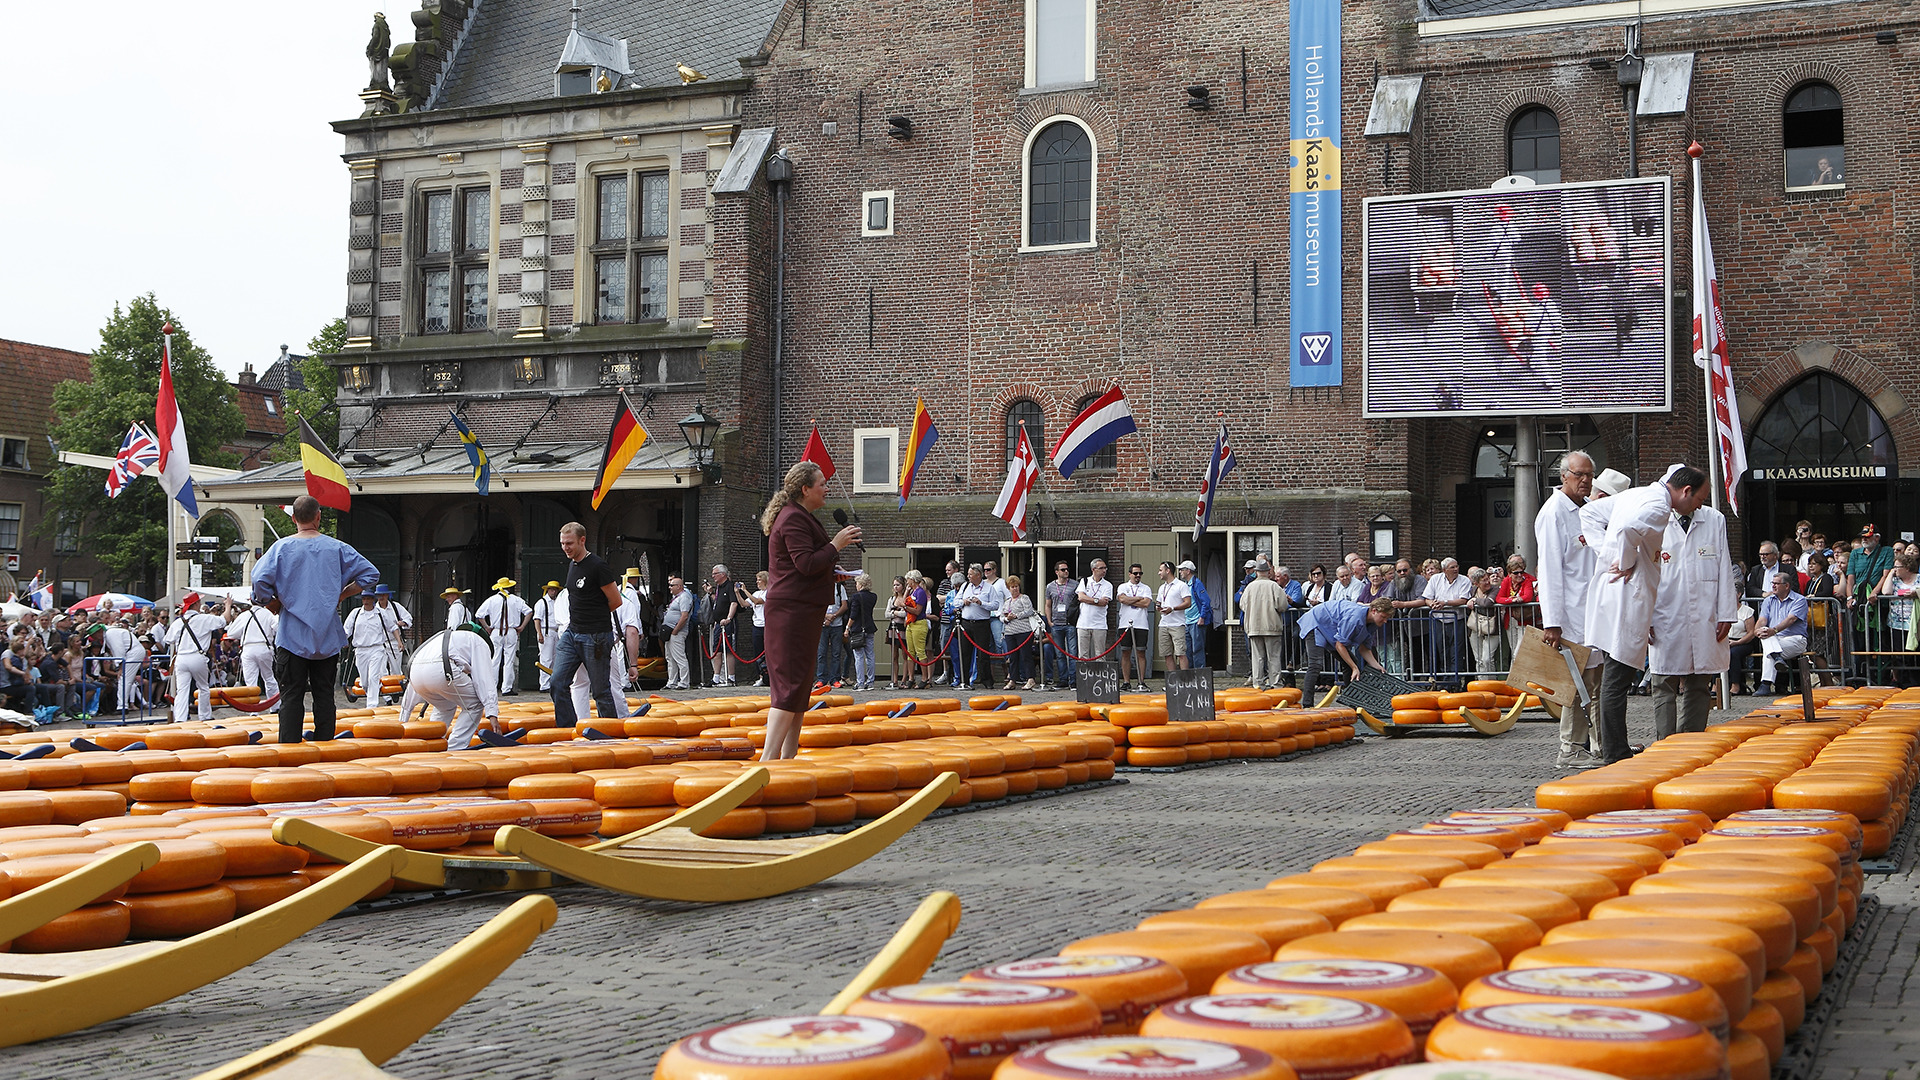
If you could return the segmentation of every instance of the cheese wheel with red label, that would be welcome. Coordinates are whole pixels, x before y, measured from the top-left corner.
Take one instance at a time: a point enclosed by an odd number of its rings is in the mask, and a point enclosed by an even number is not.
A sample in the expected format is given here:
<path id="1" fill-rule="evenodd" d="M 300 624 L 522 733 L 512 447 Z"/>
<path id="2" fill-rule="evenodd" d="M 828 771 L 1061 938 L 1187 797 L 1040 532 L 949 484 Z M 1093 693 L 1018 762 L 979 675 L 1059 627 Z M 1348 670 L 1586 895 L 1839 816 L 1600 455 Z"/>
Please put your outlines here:
<path id="1" fill-rule="evenodd" d="M 1527 1062 L 1488 1061 L 1476 1064 L 1470 1074 L 1472 1080 L 1618 1080 L 1613 1077 L 1585 1069 Z M 1394 1067 L 1366 1074 L 1356 1080 L 1465 1080 L 1459 1067 L 1451 1063 L 1424 1063 Z"/>
<path id="2" fill-rule="evenodd" d="M 1511 970 L 1551 967 L 1587 967 L 1630 968 L 1685 976 L 1706 985 L 1720 995 L 1730 1022 L 1739 1022 L 1750 1008 L 1753 990 L 1749 968 L 1738 955 L 1717 947 L 1670 940 L 1642 939 L 1615 939 L 1596 941 L 1566 941 L 1556 944 L 1544 944 L 1517 955 L 1510 966 Z"/>
<path id="3" fill-rule="evenodd" d="M 1557 926 L 1576 921 L 1582 917 L 1580 906 L 1564 894 L 1548 890 L 1518 886 L 1475 886 L 1431 890 L 1396 898 L 1387 908 L 1388 912 L 1465 910 L 1506 912 L 1530 918 L 1544 932 Z"/>
<path id="4" fill-rule="evenodd" d="M 1829 809 L 1777 808 L 1741 812 L 1730 816 L 1718 828 L 1730 828 L 1757 825 L 1809 825 L 1825 827 L 1840 831 L 1852 843 L 1857 857 L 1861 834 L 1861 820 L 1851 814 Z"/>
<path id="5" fill-rule="evenodd" d="M 1793 915 L 1780 904 L 1761 899 L 1725 894 L 1703 893 L 1633 894 L 1597 904 L 1590 914 L 1590 921 L 1649 918 L 1697 919 L 1717 921 L 1745 928 L 1760 938 L 1765 956 L 1764 967 L 1770 971 L 1776 969 L 1791 956 L 1799 941 Z"/>
<path id="6" fill-rule="evenodd" d="M 1427 855 L 1399 854 L 1358 854 L 1324 860 L 1311 867 L 1314 872 L 1342 870 L 1384 871 L 1409 874 L 1422 878 L 1436 886 L 1449 875 L 1466 871 L 1470 867 L 1456 859 Z"/>
<path id="7" fill-rule="evenodd" d="M 1542 846 L 1563 846 L 1567 844 L 1599 841 L 1640 845 L 1654 848 L 1665 854 L 1670 855 L 1684 846 L 1685 841 L 1666 829 L 1648 826 L 1637 826 L 1592 824 L 1584 821 L 1574 823 L 1564 830 L 1550 834 L 1541 841 Z"/>
<path id="8" fill-rule="evenodd" d="M 1529 843 L 1522 834 L 1514 830 L 1492 825 L 1466 824 L 1453 824 L 1430 822 L 1391 833 L 1384 839 L 1391 840 L 1426 837 L 1477 842 L 1498 848 L 1503 854 L 1510 855 Z"/>
<path id="9" fill-rule="evenodd" d="M 1536 888 L 1559 893 L 1573 900 L 1578 905 L 1582 918 L 1597 902 L 1620 895 L 1620 889 L 1609 879 L 1600 875 L 1577 870 L 1510 861 L 1506 864 L 1452 875 L 1441 883 L 1441 888 L 1486 887 L 1509 887 Z"/>
<path id="10" fill-rule="evenodd" d="M 1372 912 L 1376 909 L 1368 897 L 1352 890 L 1306 886 L 1280 886 L 1222 894 L 1202 900 L 1194 905 L 1199 909 L 1245 906 L 1275 906 L 1311 911 L 1322 915 L 1336 928 L 1347 919 Z"/>
<path id="11" fill-rule="evenodd" d="M 1292 886 L 1338 888 L 1357 892 L 1368 897 L 1376 909 L 1383 909 L 1396 897 L 1433 888 L 1427 879 L 1410 873 L 1375 870 L 1316 870 L 1306 873 L 1283 876 L 1268 883 L 1268 888 Z"/>
<path id="12" fill-rule="evenodd" d="M 1841 825 L 1810 821 L 1771 823 L 1758 823 L 1725 821 L 1714 830 L 1702 835 L 1698 844 L 1705 846 L 1736 840 L 1790 840 L 1818 843 L 1828 847 L 1845 861 L 1857 859 L 1860 853 Z"/>
<path id="13" fill-rule="evenodd" d="M 1177 968 L 1186 979 L 1190 991 L 1210 988 L 1220 975 L 1230 969 L 1270 959 L 1274 952 L 1261 937 L 1245 931 L 1218 929 L 1170 928 L 1119 932 L 1080 939 L 1060 949 L 1061 956 L 1108 955 L 1136 955 L 1158 959 Z"/>
<path id="14" fill-rule="evenodd" d="M 878 1018 L 851 1016 L 801 1016 L 754 1020 L 708 1029 L 674 1043 L 659 1060 L 653 1075 L 656 1080 L 939 1080 L 952 1075 L 949 1057 L 938 1038 L 913 1025 Z"/>
<path id="15" fill-rule="evenodd" d="M 953 1080 L 987 1080 L 1000 1060 L 1025 1047 L 1054 1040 L 1098 1035 L 1101 1028 L 1101 1010 L 1086 995 L 1056 987 L 1024 982 L 978 980 L 911 984 L 873 990 L 850 1005 L 847 1016 L 875 1017 L 918 1026 L 941 1040 L 953 1062 Z"/>
<path id="16" fill-rule="evenodd" d="M 1157 1080 L 1300 1080 L 1288 1064 L 1259 1049 L 1219 1041 L 1135 1035 L 1058 1041 L 1028 1048 L 1004 1060 L 993 1074 L 994 1080 L 1112 1080 L 1123 1077 L 1153 1078 Z"/>
<path id="17" fill-rule="evenodd" d="M 1269 906 L 1199 908 L 1160 913 L 1142 920 L 1136 927 L 1143 930 L 1172 929 L 1225 929 L 1252 933 L 1263 939 L 1270 948 L 1276 948 L 1288 941 L 1312 934 L 1330 932 L 1333 928 L 1331 922 L 1320 914 L 1308 910 Z"/>
<path id="18" fill-rule="evenodd" d="M 13 940 L 9 948 L 12 952 L 27 953 L 66 952 L 115 947 L 125 943 L 130 929 L 130 910 L 125 904 L 116 902 L 90 904 L 61 915 Z"/>
<path id="19" fill-rule="evenodd" d="M 1541 943 L 1543 931 L 1530 919 L 1507 912 L 1463 909 L 1446 911 L 1391 911 L 1359 916 L 1343 924 L 1343 930 L 1410 930 L 1455 933 L 1480 939 L 1495 948 L 1504 964 L 1518 953 Z"/>
<path id="20" fill-rule="evenodd" d="M 1414 1061 L 1418 1054 L 1413 1037 L 1405 1022 L 1383 1007 L 1366 1002 L 1321 995 L 1289 993 L 1240 993 L 1187 998 L 1157 1009 L 1142 1025 L 1142 1035 L 1207 1040 L 1254 1047 L 1287 1062 L 1303 1080 L 1344 1080 L 1372 1070 Z"/>
<path id="21" fill-rule="evenodd" d="M 1274 954 L 1275 961 L 1297 959 L 1369 959 L 1421 965 L 1439 971 L 1457 988 L 1481 976 L 1502 969 L 1503 963 L 1498 952 L 1483 940 L 1461 934 L 1440 931 L 1370 930 L 1345 930 L 1298 939 L 1283 946 Z"/>
<path id="22" fill-rule="evenodd" d="M 1462 863 L 1469 869 L 1479 868 L 1502 860 L 1505 856 L 1497 847 L 1468 840 L 1456 840 L 1439 837 L 1411 837 L 1403 835 L 1394 839 L 1369 842 L 1355 849 L 1356 856 L 1393 855 L 1430 856 L 1451 859 Z"/>
<path id="23" fill-rule="evenodd" d="M 1538 1061 L 1589 1069 L 1626 1080 L 1722 1080 L 1727 1061 L 1724 1046 L 1712 1033 L 1692 1021 L 1662 1013 L 1637 1009 L 1546 1002 L 1487 1006 L 1462 1010 L 1438 1024 L 1428 1040 L 1427 1057 L 1430 1062 Z"/>
<path id="24" fill-rule="evenodd" d="M 1692 842 L 1714 826 L 1714 819 L 1697 810 L 1671 808 L 1647 810 L 1613 811 L 1594 815 L 1585 820 L 1593 824 L 1659 827 L 1674 833 L 1687 842 Z"/>
<path id="25" fill-rule="evenodd" d="M 1627 860 L 1638 866 L 1646 873 L 1656 872 L 1667 861 L 1668 855 L 1663 851 L 1642 845 L 1587 839 L 1580 839 L 1577 843 L 1565 842 L 1537 845 L 1516 853 L 1512 858 L 1516 863 L 1529 858 L 1562 855 L 1594 855 Z"/>
<path id="26" fill-rule="evenodd" d="M 1213 995 L 1260 994 L 1313 994 L 1370 1002 L 1398 1015 L 1407 1025 L 1419 1047 L 1434 1024 L 1454 1010 L 1459 995 L 1451 982 L 1437 971 L 1423 966 L 1367 959 L 1279 960 L 1235 969 L 1222 976 L 1212 987 Z"/>
<path id="27" fill-rule="evenodd" d="M 964 975 L 963 981 L 1000 981 L 1029 982 L 1079 992 L 1094 1002 L 1101 1012 L 1101 1028 L 1104 1035 L 1123 1035 L 1136 1033 L 1143 1018 L 1161 1004 L 1183 997 L 1190 991 L 1185 978 L 1176 967 L 1148 956 L 1092 955 L 1046 957 L 999 964 Z"/>
<path id="28" fill-rule="evenodd" d="M 1652 875 L 1635 882 L 1628 892 L 1633 896 L 1708 893 L 1739 896 L 1772 901 L 1787 909 L 1794 918 L 1796 940 L 1803 939 L 1821 928 L 1822 904 L 1818 889 L 1800 879 L 1761 871 L 1735 870 L 1677 870 Z"/>
<path id="29" fill-rule="evenodd" d="M 1675 941 L 1718 947 L 1739 956 L 1749 969 L 1749 983 L 1756 991 L 1763 982 L 1766 973 L 1764 944 L 1755 932 L 1736 924 L 1710 919 L 1666 918 L 1664 917 L 1590 919 L 1556 928 L 1544 937 L 1543 944 L 1637 940 Z"/>
<path id="30" fill-rule="evenodd" d="M 1649 1010 L 1690 1019 L 1724 1041 L 1732 1030 L 1724 1002 L 1715 990 L 1690 977 L 1659 971 L 1625 967 L 1596 965 L 1534 968 L 1498 972 L 1475 981 L 1460 992 L 1461 1008 L 1548 1002 L 1572 1003 Z"/>
<path id="31" fill-rule="evenodd" d="M 1459 812 L 1470 814 L 1517 815 L 1532 817 L 1548 823 L 1554 829 L 1564 828 L 1571 822 L 1572 816 L 1563 811 L 1549 808 L 1518 806 L 1498 806 L 1470 808 Z"/>
<path id="32" fill-rule="evenodd" d="M 1441 824 L 1484 825 L 1505 828 L 1518 833 L 1530 844 L 1535 843 L 1543 836 L 1562 827 L 1549 820 L 1530 815 L 1467 811 L 1456 811 L 1440 819 Z"/>

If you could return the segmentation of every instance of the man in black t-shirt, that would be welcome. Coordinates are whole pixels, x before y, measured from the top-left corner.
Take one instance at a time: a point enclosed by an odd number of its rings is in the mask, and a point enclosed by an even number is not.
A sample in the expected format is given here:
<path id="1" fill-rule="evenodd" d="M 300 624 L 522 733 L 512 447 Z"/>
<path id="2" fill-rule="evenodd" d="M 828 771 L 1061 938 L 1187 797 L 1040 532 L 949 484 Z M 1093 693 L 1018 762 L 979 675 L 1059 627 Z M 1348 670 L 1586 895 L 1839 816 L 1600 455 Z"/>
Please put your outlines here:
<path id="1" fill-rule="evenodd" d="M 577 671 L 584 663 L 599 717 L 610 718 L 622 715 L 613 702 L 609 665 L 614 638 L 611 613 L 622 604 L 617 577 L 607 563 L 587 550 L 584 525 L 571 521 L 560 529 L 560 545 L 571 562 L 562 582 L 568 593 L 569 624 L 556 643 L 550 686 L 557 727 L 573 727 L 577 722 L 572 700 L 572 684 Z"/>

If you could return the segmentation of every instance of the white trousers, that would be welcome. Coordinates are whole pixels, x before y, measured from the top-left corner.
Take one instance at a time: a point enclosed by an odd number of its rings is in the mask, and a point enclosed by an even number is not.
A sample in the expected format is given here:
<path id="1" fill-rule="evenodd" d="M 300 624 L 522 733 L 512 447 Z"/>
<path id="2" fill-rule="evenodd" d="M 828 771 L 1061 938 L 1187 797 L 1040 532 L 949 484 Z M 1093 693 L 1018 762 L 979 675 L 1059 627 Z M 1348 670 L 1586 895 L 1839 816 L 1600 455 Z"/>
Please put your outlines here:
<path id="1" fill-rule="evenodd" d="M 495 632 L 493 639 L 494 651 L 494 661 L 498 675 L 497 682 L 498 692 L 502 694 L 516 693 L 517 687 L 518 654 L 520 646 L 520 634 L 511 628 Z"/>
<path id="2" fill-rule="evenodd" d="M 1776 682 L 1777 667 L 1795 660 L 1806 653 L 1809 639 L 1805 636 L 1770 637 L 1762 640 L 1761 680 L 1769 684 Z"/>
<path id="3" fill-rule="evenodd" d="M 175 655 L 173 662 L 173 678 L 174 692 L 173 721 L 186 722 L 196 685 L 203 690 L 210 689 L 210 665 L 206 655 L 199 653 L 182 653 Z M 210 694 L 203 694 L 198 709 L 198 718 L 204 722 L 212 719 L 212 708 Z"/>
<path id="4" fill-rule="evenodd" d="M 557 632 L 549 630 L 538 644 L 539 662 L 542 668 L 539 672 L 539 688 L 543 691 L 549 691 L 551 687 L 551 673 L 557 641 Z"/>
<path id="5" fill-rule="evenodd" d="M 367 705 L 371 706 L 383 703 L 380 692 L 381 679 L 388 671 L 389 656 L 385 649 L 376 646 L 354 648 L 354 657 L 362 688 L 365 692 Z"/>
<path id="6" fill-rule="evenodd" d="M 263 687 L 263 697 L 272 697 L 278 693 L 278 684 L 273 672 L 274 648 L 263 643 L 254 643 L 244 647 L 241 655 L 243 678 L 245 685 L 259 685 Z"/>
<path id="7" fill-rule="evenodd" d="M 423 700 L 432 707 L 431 719 L 448 725 L 448 750 L 464 749 L 471 744 L 484 714 L 484 707 L 468 673 L 455 670 L 450 681 L 441 666 L 429 663 L 411 672 L 406 693 L 403 697 L 404 716 L 410 716 L 415 703 Z"/>
<path id="8" fill-rule="evenodd" d="M 668 686 L 672 688 L 689 689 L 688 642 L 689 632 L 684 630 L 669 637 L 664 650 L 668 671 Z"/>
<path id="9" fill-rule="evenodd" d="M 140 668 L 145 662 L 144 656 L 137 660 L 131 657 L 127 657 L 119 659 L 118 688 L 118 701 L 123 711 L 136 711 L 140 704 L 136 699 L 137 695 L 136 686 Z"/>
<path id="10" fill-rule="evenodd" d="M 1250 684 L 1260 690 L 1279 686 L 1284 669 L 1281 657 L 1282 637 L 1278 635 L 1263 635 L 1247 635 L 1250 661 Z"/>

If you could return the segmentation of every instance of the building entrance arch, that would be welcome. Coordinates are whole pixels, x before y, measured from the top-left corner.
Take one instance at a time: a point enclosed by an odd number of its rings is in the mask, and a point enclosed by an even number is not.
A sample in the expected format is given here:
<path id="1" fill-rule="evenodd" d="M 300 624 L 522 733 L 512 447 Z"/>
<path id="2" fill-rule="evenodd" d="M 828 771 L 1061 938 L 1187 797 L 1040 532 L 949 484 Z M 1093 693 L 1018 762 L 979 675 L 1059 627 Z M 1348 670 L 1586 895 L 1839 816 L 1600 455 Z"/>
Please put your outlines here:
<path id="1" fill-rule="evenodd" d="M 1896 448 L 1891 431 L 1873 402 L 1846 380 L 1825 371 L 1815 371 L 1786 386 L 1769 402 L 1749 431 L 1748 466 L 1742 500 L 1749 531 L 1744 557 L 1750 562 L 1762 539 L 1784 540 L 1793 536 L 1798 521 L 1806 520 L 1831 542 L 1856 536 L 1869 523 L 1894 538 L 1913 525 L 1895 517 L 1901 501 L 1895 497 L 1900 484 Z"/>

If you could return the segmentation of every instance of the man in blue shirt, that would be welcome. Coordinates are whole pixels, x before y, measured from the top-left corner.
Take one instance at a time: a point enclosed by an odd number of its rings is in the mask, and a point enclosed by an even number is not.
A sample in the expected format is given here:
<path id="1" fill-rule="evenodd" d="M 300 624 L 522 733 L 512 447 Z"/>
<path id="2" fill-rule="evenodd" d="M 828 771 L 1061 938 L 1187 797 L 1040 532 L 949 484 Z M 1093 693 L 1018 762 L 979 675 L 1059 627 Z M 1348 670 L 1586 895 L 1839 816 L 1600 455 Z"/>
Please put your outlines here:
<path id="1" fill-rule="evenodd" d="M 1188 667 L 1196 669 L 1207 667 L 1205 651 L 1206 635 L 1211 627 L 1212 608 L 1210 596 L 1198 576 L 1196 564 L 1189 560 L 1181 563 L 1178 568 L 1181 580 L 1187 585 L 1191 595 L 1192 602 L 1186 610 L 1187 622 Z"/>
<path id="2" fill-rule="evenodd" d="M 1784 569 L 1773 575 L 1771 594 L 1762 603 L 1754 635 L 1761 639 L 1762 663 L 1760 694 L 1773 695 L 1777 665 L 1795 660 L 1806 652 L 1808 645 L 1807 629 L 1808 601 L 1803 595 L 1793 591 L 1795 573 Z"/>
<path id="3" fill-rule="evenodd" d="M 1333 676 L 1337 682 L 1346 681 L 1337 668 L 1330 667 L 1328 649 L 1333 650 L 1352 678 L 1360 678 L 1360 662 L 1381 671 L 1387 670 L 1374 652 L 1375 630 L 1390 621 L 1394 611 L 1393 602 L 1383 597 L 1366 606 L 1346 599 L 1335 599 L 1309 609 L 1298 620 L 1300 636 L 1308 640 L 1308 662 L 1303 689 L 1303 704 L 1316 701 L 1318 676 L 1324 671 Z M 1354 659 L 1356 650 L 1361 659 Z"/>
<path id="4" fill-rule="evenodd" d="M 285 745 L 302 741 L 306 696 L 311 691 L 315 739 L 332 740 L 335 732 L 336 707 L 334 692 L 339 654 L 347 639 L 338 615 L 340 603 L 377 584 L 380 572 L 351 546 L 319 532 L 321 504 L 310 495 L 301 495 L 291 505 L 296 533 L 271 545 L 254 570 L 253 601 L 273 611 L 279 618 L 273 670 L 280 686 L 279 741 Z"/>

